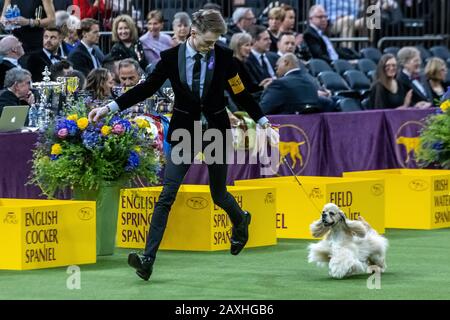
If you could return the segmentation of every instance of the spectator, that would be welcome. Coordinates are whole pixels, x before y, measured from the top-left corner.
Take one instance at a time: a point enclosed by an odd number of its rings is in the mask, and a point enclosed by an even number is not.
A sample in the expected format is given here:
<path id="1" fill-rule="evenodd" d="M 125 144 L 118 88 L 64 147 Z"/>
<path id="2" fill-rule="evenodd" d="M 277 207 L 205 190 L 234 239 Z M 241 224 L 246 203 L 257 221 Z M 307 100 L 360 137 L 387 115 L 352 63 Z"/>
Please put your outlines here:
<path id="1" fill-rule="evenodd" d="M 97 68 L 99 69 L 92 70 L 87 77 L 86 90 L 92 92 L 93 96 L 92 96 L 94 100 L 106 100 L 112 98 L 112 88 L 114 87 L 114 83 L 113 76 L 107 69 L 103 68 Z"/>
<path id="2" fill-rule="evenodd" d="M 29 70 L 32 75 L 33 82 L 38 82 L 42 81 L 43 77 L 43 73 L 46 67 L 50 68 L 52 65 L 61 61 L 61 57 L 57 54 L 62 40 L 60 30 L 56 28 L 47 28 L 44 32 L 43 41 L 43 48 L 35 52 L 30 55 L 27 61 L 27 65 L 26 69 Z"/>
<path id="3" fill-rule="evenodd" d="M 440 100 L 446 90 L 444 84 L 447 78 L 448 70 L 445 61 L 437 57 L 432 57 L 434 58 L 429 59 L 426 65 L 425 70 L 425 74 L 427 78 L 432 94 L 433 100 Z"/>
<path id="4" fill-rule="evenodd" d="M 330 63 L 335 60 L 340 59 L 330 40 L 324 33 L 327 28 L 328 24 L 328 16 L 323 6 L 315 5 L 310 8 L 309 15 L 309 24 L 304 33 L 304 40 L 309 48 L 311 54 L 313 58 L 320 59 L 324 60 Z"/>
<path id="5" fill-rule="evenodd" d="M 138 31 L 132 18 L 128 15 L 120 15 L 114 19 L 112 30 L 112 40 L 114 44 L 111 49 L 109 54 L 113 60 L 121 60 L 129 58 L 136 60 L 144 70 L 148 64 L 142 44 L 138 38 Z"/>
<path id="6" fill-rule="evenodd" d="M 292 6 L 283 4 L 282 7 L 284 11 L 284 17 L 281 23 L 279 31 L 282 32 L 295 32 L 296 16 L 294 8 Z"/>
<path id="7" fill-rule="evenodd" d="M 16 68 L 21 68 L 21 67 L 18 61 L 24 54 L 24 50 L 21 42 L 14 36 L 10 35 L 5 37 L 0 40 L 0 54 L 3 58 L 0 64 L 0 89 L 4 89 L 4 81 L 6 72 L 11 69 Z"/>
<path id="8" fill-rule="evenodd" d="M 172 37 L 173 45 L 174 46 L 175 46 L 185 41 L 189 35 L 190 32 L 191 20 L 189 16 L 186 12 L 179 12 L 175 14 L 172 24 L 172 27 L 174 32 L 174 36 Z"/>
<path id="9" fill-rule="evenodd" d="M 77 31 L 80 27 L 80 21 L 77 17 L 73 15 L 69 15 L 66 11 L 57 11 L 56 14 L 56 27 L 61 30 L 61 35 L 62 39 L 61 44 L 59 50 L 59 55 L 63 58 L 67 58 L 70 53 L 75 47 L 79 42 L 78 31 Z"/>
<path id="10" fill-rule="evenodd" d="M 270 10 L 268 14 L 268 26 L 269 24 L 268 30 L 271 40 L 271 44 L 270 51 L 273 52 L 277 52 L 278 50 L 277 44 L 279 39 L 280 31 L 281 24 L 284 19 L 285 15 L 285 11 L 283 8 L 279 7 L 275 7 L 271 9 Z"/>
<path id="11" fill-rule="evenodd" d="M 135 60 L 131 59 L 126 59 L 119 62 L 118 67 L 118 71 L 120 83 L 121 87 L 134 87 L 140 81 L 143 74 L 143 71 Z"/>
<path id="12" fill-rule="evenodd" d="M 276 78 L 275 70 L 276 58 L 270 57 L 270 58 L 266 55 L 269 50 L 271 41 L 269 34 L 266 28 L 258 25 L 253 25 L 249 30 L 249 32 L 252 37 L 252 48 L 249 56 L 246 60 L 246 64 L 249 71 L 250 76 L 253 82 L 253 84 L 257 86 L 270 80 L 265 79 Z"/>
<path id="13" fill-rule="evenodd" d="M 99 20 L 103 18 L 107 18 L 111 14 L 110 1 L 107 0 L 105 5 L 105 0 L 93 0 L 95 1 L 88 0 L 73 0 L 73 5 L 80 7 L 80 19 L 91 18 Z"/>
<path id="14" fill-rule="evenodd" d="M 61 60 L 61 61 L 51 65 L 49 71 L 51 72 L 51 76 L 52 81 L 56 81 L 58 77 L 66 77 L 69 72 L 73 71 L 73 67 L 71 63 L 69 61 L 65 60 Z"/>
<path id="15" fill-rule="evenodd" d="M 402 47 L 397 54 L 398 61 L 403 70 L 397 74 L 397 79 L 408 91 L 412 88 L 412 105 L 413 105 L 419 108 L 427 108 L 431 106 L 432 97 L 432 93 L 425 76 L 420 74 L 421 62 L 422 62 L 419 50 L 413 47 Z"/>
<path id="16" fill-rule="evenodd" d="M 69 55 L 68 59 L 73 65 L 74 69 L 81 71 L 86 76 L 91 70 L 100 67 L 104 59 L 103 53 L 97 45 L 99 40 L 99 25 L 97 21 L 93 19 L 87 18 L 81 21 L 79 36 L 81 37 L 81 41 L 75 49 L 73 49 Z"/>
<path id="17" fill-rule="evenodd" d="M 42 49 L 42 39 L 45 27 L 53 27 L 55 23 L 55 12 L 53 4 L 53 0 L 37 0 L 33 1 L 13 0 L 5 0 L 4 3 L 2 15 L 2 22 L 5 23 L 5 17 L 6 8 L 10 5 L 17 5 L 21 12 L 21 16 L 15 19 L 14 24 L 21 26 L 20 28 L 13 30 L 13 34 L 22 42 L 26 54 L 38 50 Z"/>
<path id="18" fill-rule="evenodd" d="M 6 72 L 4 83 L 6 89 L 0 93 L 0 116 L 4 107 L 7 106 L 26 105 L 30 105 L 34 103 L 34 96 L 31 91 L 31 76 L 30 72 L 24 69 L 13 68 Z"/>
<path id="19" fill-rule="evenodd" d="M 291 114 L 310 113 L 314 110 L 316 112 L 320 111 L 319 98 L 316 88 L 313 82 L 301 72 L 299 61 L 293 53 L 286 53 L 277 61 L 277 74 L 278 78 L 272 82 L 262 94 L 260 106 L 265 114 Z"/>
<path id="20" fill-rule="evenodd" d="M 331 28 L 330 30 L 332 34 L 337 34 L 341 37 L 346 38 L 354 37 L 355 30 L 361 29 L 364 25 L 364 18 L 357 19 L 359 14 L 360 6 L 360 1 L 356 0 L 317 0 L 316 3 L 318 5 L 322 5 L 325 9 L 330 14 Z M 354 44 L 351 42 L 343 42 L 342 46 L 351 48 Z"/>
<path id="21" fill-rule="evenodd" d="M 147 62 L 153 64 L 157 63 L 160 59 L 160 52 L 172 47 L 172 41 L 171 37 L 165 34 L 161 33 L 162 27 L 164 22 L 162 13 L 158 10 L 154 10 L 149 12 L 147 16 L 147 27 L 148 31 L 139 39 L 142 43 Z"/>
<path id="22" fill-rule="evenodd" d="M 236 63 L 238 67 L 238 72 L 242 82 L 244 86 L 250 93 L 255 94 L 254 97 L 258 98 L 261 93 L 264 89 L 264 85 L 268 85 L 272 79 L 270 78 L 267 80 L 255 85 L 250 75 L 250 72 L 245 62 L 249 56 L 251 52 L 252 44 L 252 38 L 250 34 L 246 33 L 236 33 L 231 38 L 229 47 L 233 50 L 233 54 Z"/>
<path id="23" fill-rule="evenodd" d="M 251 8 L 245 7 L 240 7 L 235 9 L 232 16 L 233 26 L 229 27 L 226 35 L 227 41 L 229 43 L 231 39 L 232 35 L 236 33 L 247 32 L 251 26 L 255 25 L 256 19 L 254 14 Z"/>
<path id="24" fill-rule="evenodd" d="M 278 47 L 277 55 L 280 57 L 287 53 L 295 53 L 296 49 L 295 38 L 294 34 L 290 32 L 284 32 L 286 33 L 281 33 L 278 43 L 277 47 Z"/>
<path id="25" fill-rule="evenodd" d="M 396 80 L 398 64 L 395 56 L 391 54 L 384 54 L 381 58 L 378 64 L 376 72 L 376 78 L 374 83 L 371 88 L 369 96 L 369 104 L 370 108 L 375 109 L 397 108 L 400 109 L 408 108 L 411 104 L 412 90 L 404 86 L 401 82 Z"/>

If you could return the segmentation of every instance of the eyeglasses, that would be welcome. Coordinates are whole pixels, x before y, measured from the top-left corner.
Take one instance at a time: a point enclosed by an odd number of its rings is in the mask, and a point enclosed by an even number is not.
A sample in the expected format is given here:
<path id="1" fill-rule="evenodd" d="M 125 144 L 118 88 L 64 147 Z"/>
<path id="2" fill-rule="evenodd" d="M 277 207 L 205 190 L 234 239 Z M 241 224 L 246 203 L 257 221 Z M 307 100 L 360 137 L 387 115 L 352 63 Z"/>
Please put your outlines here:
<path id="1" fill-rule="evenodd" d="M 328 19 L 328 16 L 326 15 L 321 15 L 319 16 L 314 16 L 314 18 L 321 19 Z"/>

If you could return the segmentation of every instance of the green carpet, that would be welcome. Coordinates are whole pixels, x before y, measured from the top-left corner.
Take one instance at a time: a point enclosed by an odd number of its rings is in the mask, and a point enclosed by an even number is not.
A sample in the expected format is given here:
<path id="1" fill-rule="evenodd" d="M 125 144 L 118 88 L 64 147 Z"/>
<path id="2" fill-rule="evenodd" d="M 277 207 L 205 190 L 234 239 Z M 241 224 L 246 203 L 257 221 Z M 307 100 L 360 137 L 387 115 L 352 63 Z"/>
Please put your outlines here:
<path id="1" fill-rule="evenodd" d="M 450 299 L 450 228 L 432 231 L 398 230 L 388 230 L 386 235 L 390 242 L 387 258 L 388 271 L 381 276 L 381 290 L 368 290 L 367 285 L 368 274 L 341 280 L 330 279 L 326 270 L 307 263 L 307 245 L 312 241 L 300 240 L 280 240 L 276 246 L 262 248 L 246 249 L 238 256 L 232 256 L 227 252 L 188 252 L 160 251 L 150 283 L 140 280 L 127 265 L 126 260 L 129 250 L 117 249 L 115 255 L 110 257 L 100 257 L 96 265 L 81 265 L 81 290 L 70 290 L 65 286 L 68 275 L 65 268 L 60 268 L 26 271 L 0 271 L 0 299 L 187 299 L 293 299 L 297 300 L 306 299 Z"/>

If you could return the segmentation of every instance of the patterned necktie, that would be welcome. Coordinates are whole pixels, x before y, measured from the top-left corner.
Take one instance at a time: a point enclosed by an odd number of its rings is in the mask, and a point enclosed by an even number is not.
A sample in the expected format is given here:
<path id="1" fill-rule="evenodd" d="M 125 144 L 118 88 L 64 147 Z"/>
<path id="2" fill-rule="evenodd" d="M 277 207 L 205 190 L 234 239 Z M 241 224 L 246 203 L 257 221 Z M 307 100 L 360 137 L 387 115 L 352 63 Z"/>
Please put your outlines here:
<path id="1" fill-rule="evenodd" d="M 202 55 L 198 53 L 194 56 L 195 63 L 193 69 L 192 87 L 192 91 L 197 98 L 200 99 L 200 85 L 201 67 L 201 63 Z"/>

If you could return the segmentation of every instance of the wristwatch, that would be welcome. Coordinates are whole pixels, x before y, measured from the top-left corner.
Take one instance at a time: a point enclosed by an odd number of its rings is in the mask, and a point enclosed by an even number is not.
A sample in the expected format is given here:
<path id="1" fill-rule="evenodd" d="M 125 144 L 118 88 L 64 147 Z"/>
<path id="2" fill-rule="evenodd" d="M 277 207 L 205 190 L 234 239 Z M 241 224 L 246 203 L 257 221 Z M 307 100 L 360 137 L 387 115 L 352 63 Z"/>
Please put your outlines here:
<path id="1" fill-rule="evenodd" d="M 264 129 L 268 129 L 267 128 L 271 127 L 271 123 L 269 122 L 264 123 L 261 127 Z"/>

